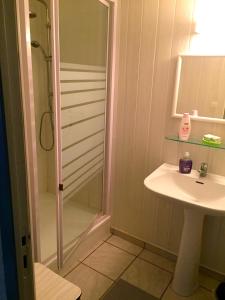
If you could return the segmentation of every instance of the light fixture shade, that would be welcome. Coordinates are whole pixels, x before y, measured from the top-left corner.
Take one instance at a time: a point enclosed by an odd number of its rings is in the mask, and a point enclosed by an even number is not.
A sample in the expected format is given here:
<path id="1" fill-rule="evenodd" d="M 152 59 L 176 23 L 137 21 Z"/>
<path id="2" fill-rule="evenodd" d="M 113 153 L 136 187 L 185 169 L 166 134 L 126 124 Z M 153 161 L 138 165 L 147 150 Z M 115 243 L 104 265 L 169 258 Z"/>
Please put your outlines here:
<path id="1" fill-rule="evenodd" d="M 225 8 L 225 0 L 197 0 L 195 10 L 193 23 L 194 27 L 193 32 L 195 35 L 192 40 L 191 51 L 210 54 L 225 54 L 225 42 L 224 38 L 225 34 L 225 20 L 224 16 Z"/>

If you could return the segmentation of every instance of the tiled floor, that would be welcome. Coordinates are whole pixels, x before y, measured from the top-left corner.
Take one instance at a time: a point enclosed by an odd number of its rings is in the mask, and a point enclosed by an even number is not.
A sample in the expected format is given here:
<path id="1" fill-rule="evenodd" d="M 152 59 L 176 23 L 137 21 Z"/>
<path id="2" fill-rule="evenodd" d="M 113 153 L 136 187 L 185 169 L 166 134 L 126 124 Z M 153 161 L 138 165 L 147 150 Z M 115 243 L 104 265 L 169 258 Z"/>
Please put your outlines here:
<path id="1" fill-rule="evenodd" d="M 82 300 L 99 300 L 113 284 L 120 278 L 152 295 L 158 299 L 167 300 L 214 300 L 213 291 L 220 282 L 203 274 L 200 275 L 200 286 L 196 293 L 190 297 L 180 297 L 175 294 L 170 287 L 175 264 L 167 259 L 153 253 L 114 235 L 102 244 L 69 273 L 65 278 L 79 286 L 82 291 Z"/>

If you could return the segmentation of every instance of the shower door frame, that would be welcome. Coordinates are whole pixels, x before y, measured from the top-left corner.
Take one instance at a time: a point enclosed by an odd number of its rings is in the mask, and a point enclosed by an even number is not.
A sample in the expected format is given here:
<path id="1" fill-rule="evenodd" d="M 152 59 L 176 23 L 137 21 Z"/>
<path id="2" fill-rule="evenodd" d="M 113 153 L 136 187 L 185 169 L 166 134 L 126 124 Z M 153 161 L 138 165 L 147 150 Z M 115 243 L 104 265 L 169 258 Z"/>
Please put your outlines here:
<path id="1" fill-rule="evenodd" d="M 51 39 L 52 47 L 52 73 L 53 95 L 54 110 L 55 116 L 55 141 L 57 146 L 55 150 L 56 182 L 55 181 L 57 202 L 56 206 L 57 208 L 56 216 L 57 228 L 57 263 L 58 269 L 62 268 L 64 263 L 63 248 L 63 207 L 62 182 L 62 168 L 61 145 L 61 108 L 60 79 L 59 72 L 60 72 L 59 29 L 59 0 L 51 0 L 51 11 L 52 41 Z M 117 12 L 117 0 L 97 0 L 108 7 L 108 14 L 109 12 L 107 51 L 107 94 L 105 138 L 105 151 L 103 189 L 103 193 L 101 217 L 97 218 L 97 223 L 102 221 L 102 217 L 108 217 L 111 213 L 110 197 L 111 183 L 112 144 L 113 118 L 113 113 L 115 108 L 113 101 L 115 93 L 115 72 L 116 50 L 116 34 Z"/>
<path id="2" fill-rule="evenodd" d="M 36 133 L 34 119 L 35 121 L 34 100 L 33 73 L 32 68 L 32 60 L 31 47 L 30 32 L 29 9 L 29 0 L 16 0 L 18 35 L 19 47 L 20 67 L 23 99 L 22 106 L 23 104 L 24 122 L 25 128 L 24 137 L 26 161 L 27 177 L 27 185 L 29 196 L 31 226 L 32 235 L 31 233 L 33 257 L 35 262 L 41 261 L 40 231 L 39 224 L 39 201 L 38 178 L 37 153 L 36 140 Z"/>
<path id="3" fill-rule="evenodd" d="M 40 248 L 39 213 L 39 203 L 38 180 L 37 165 L 36 142 L 36 134 L 34 120 L 34 97 L 32 65 L 29 14 L 29 0 L 16 0 L 17 8 L 19 42 L 21 75 L 23 83 L 23 108 L 25 120 L 25 134 L 26 156 L 28 179 L 28 187 L 30 206 L 30 213 L 32 229 L 32 234 L 33 256 L 35 261 L 41 261 Z M 118 0 L 97 0 L 110 6 L 109 38 L 107 92 L 108 97 L 106 130 L 107 134 L 105 141 L 105 157 L 103 207 L 102 206 L 103 216 L 97 220 L 97 225 L 110 216 L 112 208 L 110 203 L 111 179 L 112 147 L 113 117 L 115 109 L 115 104 L 113 101 L 115 93 L 116 83 L 115 77 L 116 69 L 116 41 Z M 56 186 L 57 208 L 56 216 L 57 220 L 57 264 L 60 269 L 63 265 L 63 251 L 62 236 L 63 232 L 62 221 L 62 191 L 59 190 L 59 185 L 62 177 L 60 165 L 61 165 L 61 153 L 58 151 L 61 147 L 60 132 L 57 127 L 56 124 L 60 123 L 60 112 L 59 108 L 60 100 L 59 55 L 59 26 L 58 22 L 59 10 L 58 0 L 51 0 L 50 4 L 52 33 L 51 37 L 52 49 L 52 82 L 53 90 L 54 116 L 55 123 L 54 129 L 54 133 L 56 144 L 60 145 L 55 151 L 55 163 L 57 175 L 55 185 Z"/>

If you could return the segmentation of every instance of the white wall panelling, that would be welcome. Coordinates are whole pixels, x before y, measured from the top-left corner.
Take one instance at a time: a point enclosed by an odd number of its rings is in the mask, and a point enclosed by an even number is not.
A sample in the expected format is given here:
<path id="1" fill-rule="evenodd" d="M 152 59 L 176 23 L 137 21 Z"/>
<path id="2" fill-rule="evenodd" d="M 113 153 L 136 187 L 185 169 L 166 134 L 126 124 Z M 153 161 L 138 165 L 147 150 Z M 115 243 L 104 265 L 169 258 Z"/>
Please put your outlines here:
<path id="1" fill-rule="evenodd" d="M 225 175 L 225 152 L 218 150 L 211 150 L 191 145 L 180 145 L 165 140 L 163 136 L 177 132 L 180 121 L 171 117 L 173 93 L 177 58 L 179 54 L 191 51 L 194 23 L 193 18 L 195 5 L 197 0 L 184 1 L 180 0 L 142 0 L 138 1 L 124 0 L 120 2 L 120 12 L 119 16 L 120 30 L 118 57 L 118 94 L 116 100 L 117 110 L 115 114 L 114 125 L 113 171 L 112 184 L 113 217 L 112 226 L 121 231 L 174 253 L 177 253 L 183 224 L 183 209 L 176 204 L 145 189 L 143 183 L 144 178 L 164 161 L 177 164 L 180 157 L 184 151 L 190 151 L 194 162 L 194 168 L 198 168 L 201 161 L 206 160 L 209 164 L 209 171 Z M 225 273 L 225 218 L 206 217 L 203 239 L 202 264 L 219 272 Z M 225 141 L 225 133 L 224 126 L 219 124 L 209 124 L 192 121 L 192 136 L 201 136 L 205 133 L 213 133 L 221 136 Z"/>

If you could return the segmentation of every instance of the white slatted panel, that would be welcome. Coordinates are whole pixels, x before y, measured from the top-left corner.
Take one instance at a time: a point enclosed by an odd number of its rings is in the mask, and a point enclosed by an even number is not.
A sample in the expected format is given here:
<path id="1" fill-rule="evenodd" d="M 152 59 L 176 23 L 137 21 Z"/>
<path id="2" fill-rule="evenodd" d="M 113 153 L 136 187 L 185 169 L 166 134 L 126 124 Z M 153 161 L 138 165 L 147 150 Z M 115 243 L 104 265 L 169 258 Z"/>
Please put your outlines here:
<path id="1" fill-rule="evenodd" d="M 62 153 L 62 165 L 64 166 L 68 164 L 74 160 L 75 159 L 79 157 L 84 153 L 85 153 L 100 144 L 103 144 L 104 140 L 104 131 L 102 131 L 98 133 L 79 143 L 74 145 L 69 148 L 65 149 Z"/>
<path id="2" fill-rule="evenodd" d="M 99 169 L 95 172 L 92 174 L 78 185 L 74 190 L 66 195 L 66 197 L 64 194 L 64 200 L 68 200 L 81 189 L 84 187 L 95 178 L 101 176 L 99 175 L 103 172 L 103 168 L 101 168 Z"/>
<path id="3" fill-rule="evenodd" d="M 87 102 L 91 102 L 105 99 L 106 95 L 106 93 L 105 89 L 101 89 L 103 90 L 90 91 L 86 91 L 68 94 L 62 94 L 61 97 L 62 104 L 62 108 L 66 108 L 72 106 L 83 104 L 84 104 Z"/>
<path id="4" fill-rule="evenodd" d="M 65 71 L 61 71 L 60 74 L 60 79 L 61 81 L 70 80 L 104 80 L 106 79 L 106 75 L 105 73 L 87 72 L 71 71 L 67 71 L 67 70 Z"/>
<path id="5" fill-rule="evenodd" d="M 60 86 L 61 86 L 61 92 L 65 92 L 78 91 L 82 90 L 87 91 L 85 90 L 99 89 L 103 89 L 107 86 L 106 85 L 105 81 L 98 81 L 94 82 L 94 81 L 92 82 L 62 82 Z"/>
<path id="6" fill-rule="evenodd" d="M 61 63 L 61 70 L 60 74 L 61 84 L 61 91 L 62 95 L 61 99 L 62 141 L 62 150 L 63 178 L 64 190 L 63 195 L 64 199 L 73 196 L 81 186 L 85 185 L 93 176 L 103 170 L 104 162 L 104 139 L 105 121 L 106 73 L 104 67 Z"/>
<path id="7" fill-rule="evenodd" d="M 66 191 L 67 187 L 68 187 L 76 181 L 81 177 L 82 177 L 94 167 L 97 165 L 99 166 L 101 165 L 102 167 L 103 163 L 103 155 L 100 156 L 102 157 L 97 157 L 95 158 L 91 161 L 78 170 L 66 179 L 64 181 L 64 188 Z"/>
<path id="8" fill-rule="evenodd" d="M 103 159 L 104 155 L 104 145 L 102 144 L 92 150 L 88 152 L 79 158 L 72 162 L 70 164 L 63 168 L 62 172 L 63 176 L 63 179 L 67 178 L 69 176 L 77 170 L 98 156 L 98 157 Z"/>
<path id="9" fill-rule="evenodd" d="M 76 181 L 63 191 L 63 197 L 65 197 L 72 193 L 73 191 L 75 192 L 78 187 L 83 183 L 88 180 L 89 180 L 89 178 L 99 170 L 99 171 L 102 170 L 103 166 L 103 162 L 100 162 L 100 163 L 96 165 L 82 176 L 76 180 Z"/>
<path id="10" fill-rule="evenodd" d="M 62 129 L 62 136 L 63 134 L 62 141 L 62 147 L 63 149 L 81 140 L 86 137 L 95 133 L 96 132 L 105 128 L 105 116 L 103 115 L 104 116 L 99 116 L 93 119 L 85 121 L 69 127 Z"/>
<path id="11" fill-rule="evenodd" d="M 64 110 L 62 110 L 61 117 L 62 123 L 62 127 L 67 126 L 70 124 L 73 124 L 74 122 L 78 122 L 85 119 L 95 116 L 99 114 L 104 114 L 105 110 L 105 102 L 103 101 L 104 102 L 99 102 L 90 104 L 83 106 L 74 107 Z"/>
<path id="12" fill-rule="evenodd" d="M 65 63 L 61 62 L 63 63 L 60 63 L 60 68 L 62 69 L 66 69 L 71 71 L 72 70 L 83 70 L 99 72 L 105 72 L 106 70 L 106 68 L 102 66 L 86 65 L 77 64 Z"/>

